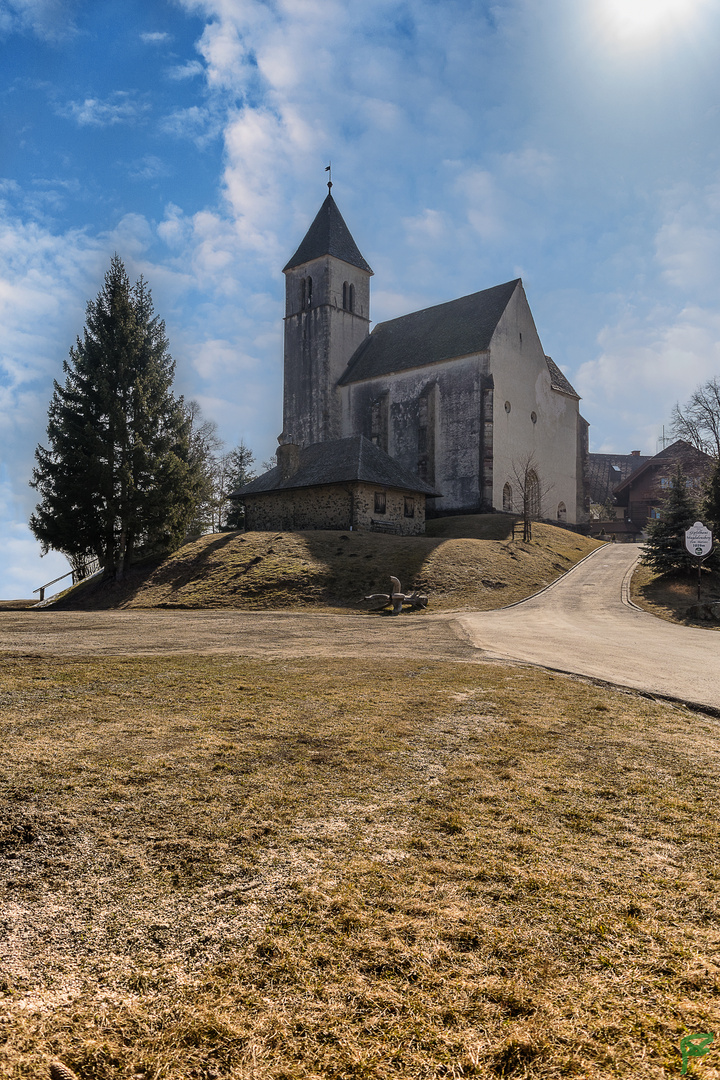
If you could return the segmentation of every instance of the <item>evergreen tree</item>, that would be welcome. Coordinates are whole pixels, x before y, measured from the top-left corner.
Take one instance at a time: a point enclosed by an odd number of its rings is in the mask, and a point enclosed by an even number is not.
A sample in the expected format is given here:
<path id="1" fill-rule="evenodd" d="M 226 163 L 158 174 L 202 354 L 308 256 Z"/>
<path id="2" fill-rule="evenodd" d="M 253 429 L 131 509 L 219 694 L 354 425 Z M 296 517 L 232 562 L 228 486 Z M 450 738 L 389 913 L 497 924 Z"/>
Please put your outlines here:
<path id="1" fill-rule="evenodd" d="M 254 456 L 251 450 L 241 441 L 226 457 L 226 466 L 227 472 L 224 487 L 224 502 L 225 522 L 222 527 L 223 531 L 232 531 L 241 529 L 245 527 L 245 510 L 241 502 L 229 499 L 229 495 L 236 490 L 251 482 L 255 477 L 253 470 Z"/>
<path id="2" fill-rule="evenodd" d="M 660 573 L 670 573 L 687 572 L 696 567 L 696 563 L 685 547 L 685 531 L 693 525 L 698 516 L 698 508 L 697 503 L 687 486 L 687 478 L 679 464 L 670 481 L 670 490 L 662 505 L 659 518 L 650 524 L 648 530 L 648 538 L 642 550 L 642 562 Z"/>
<path id="3" fill-rule="evenodd" d="M 720 569 L 720 457 L 715 461 L 705 487 L 701 504 L 701 512 L 703 523 L 713 531 L 714 548 L 713 552 L 705 564 L 715 570 Z"/>
<path id="4" fill-rule="evenodd" d="M 171 393 L 174 369 L 163 322 L 154 315 L 150 291 L 142 278 L 132 287 L 122 262 L 116 254 L 96 300 L 88 302 L 83 337 L 77 339 L 64 366 L 65 384 L 55 382 L 48 423 L 48 447 L 38 446 L 31 485 L 39 491 L 40 501 L 29 525 L 46 552 L 50 548 L 63 552 L 74 564 L 94 555 L 107 575 L 121 577 L 136 551 L 164 552 L 174 549 L 182 540 L 197 499 L 198 471 L 189 459 L 189 432 L 181 402 Z"/>

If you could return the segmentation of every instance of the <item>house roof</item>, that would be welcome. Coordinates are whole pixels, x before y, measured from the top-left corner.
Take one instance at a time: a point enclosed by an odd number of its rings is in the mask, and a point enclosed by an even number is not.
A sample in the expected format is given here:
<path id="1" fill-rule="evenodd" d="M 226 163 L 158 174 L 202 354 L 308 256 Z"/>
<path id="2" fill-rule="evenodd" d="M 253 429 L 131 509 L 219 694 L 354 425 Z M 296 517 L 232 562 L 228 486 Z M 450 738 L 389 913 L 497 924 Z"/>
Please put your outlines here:
<path id="1" fill-rule="evenodd" d="M 602 504 L 612 498 L 618 485 L 652 459 L 648 456 L 613 454 L 588 453 L 586 464 L 586 479 L 588 483 L 590 502 L 597 504 Z"/>
<path id="2" fill-rule="evenodd" d="M 378 324 L 353 354 L 338 384 L 344 385 L 396 372 L 486 351 L 505 308 L 521 280 L 515 280 L 445 303 Z"/>
<path id="3" fill-rule="evenodd" d="M 574 389 L 566 377 L 552 358 L 546 355 L 545 358 L 550 375 L 552 388 L 558 391 L 574 397 L 579 400 L 579 396 Z"/>
<path id="4" fill-rule="evenodd" d="M 352 482 L 361 482 L 423 494 L 430 497 L 438 497 L 440 493 L 363 436 L 352 437 L 313 444 L 299 450 L 299 466 L 295 473 L 283 480 L 281 467 L 277 466 L 232 494 L 233 499 L 273 491 L 313 487 Z"/>
<path id="5" fill-rule="evenodd" d="M 285 267 L 284 272 L 326 255 L 330 255 L 372 274 L 372 270 L 361 254 L 331 194 L 329 193 L 299 247 Z"/>
<path id="6" fill-rule="evenodd" d="M 625 478 L 616 488 L 616 495 L 628 487 L 631 481 L 637 481 L 653 464 L 687 464 L 688 458 L 694 458 L 696 462 L 706 462 L 708 466 L 712 465 L 713 459 L 708 455 L 701 451 L 685 440 L 677 440 L 652 457 L 643 459 L 643 465 Z"/>

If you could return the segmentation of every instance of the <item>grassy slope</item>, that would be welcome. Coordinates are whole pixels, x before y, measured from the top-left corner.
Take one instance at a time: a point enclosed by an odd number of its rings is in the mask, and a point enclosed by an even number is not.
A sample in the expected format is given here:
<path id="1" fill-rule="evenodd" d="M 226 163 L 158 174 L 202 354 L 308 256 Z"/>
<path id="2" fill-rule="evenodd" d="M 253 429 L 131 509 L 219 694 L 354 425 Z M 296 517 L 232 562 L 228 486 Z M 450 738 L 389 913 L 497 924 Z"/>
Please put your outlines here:
<path id="1" fill-rule="evenodd" d="M 50 661 L 28 656 L 0 658 L 0 793 L 5 811 L 0 829 L 0 1075 L 6 1080 L 47 1080 L 49 1060 L 57 1055 L 84 1080 L 393 1080 L 398 1077 L 657 1078 L 680 1075 L 679 1038 L 720 1027 L 720 844 L 717 721 L 528 668 L 495 665 L 311 660 L 267 664 L 228 656 Z M 720 1053 L 715 1045 L 690 1073 L 718 1078 Z"/>
<path id="2" fill-rule="evenodd" d="M 505 515 L 477 516 L 431 521 L 427 536 L 408 538 L 356 532 L 238 533 L 210 535 L 186 545 L 156 568 L 136 569 L 124 585 L 96 587 L 93 583 L 69 591 L 60 602 L 61 606 L 106 607 L 268 608 L 303 607 L 331 610 L 363 609 L 362 596 L 389 590 L 389 574 L 399 577 L 404 588 L 417 587 L 428 592 L 434 612 L 459 608 L 490 609 L 518 600 L 538 590 L 598 546 L 596 541 L 547 525 L 535 525 L 531 544 L 511 541 L 512 518 Z"/>
<path id="3" fill-rule="evenodd" d="M 639 565 L 632 578 L 631 593 L 633 601 L 651 613 L 667 621 L 711 629 L 720 630 L 720 626 L 706 620 L 699 620 L 688 616 L 688 609 L 697 604 L 697 576 L 696 572 L 686 576 L 660 575 L 646 566 Z M 720 602 L 720 575 L 716 572 L 703 572 L 701 580 L 701 603 Z"/>

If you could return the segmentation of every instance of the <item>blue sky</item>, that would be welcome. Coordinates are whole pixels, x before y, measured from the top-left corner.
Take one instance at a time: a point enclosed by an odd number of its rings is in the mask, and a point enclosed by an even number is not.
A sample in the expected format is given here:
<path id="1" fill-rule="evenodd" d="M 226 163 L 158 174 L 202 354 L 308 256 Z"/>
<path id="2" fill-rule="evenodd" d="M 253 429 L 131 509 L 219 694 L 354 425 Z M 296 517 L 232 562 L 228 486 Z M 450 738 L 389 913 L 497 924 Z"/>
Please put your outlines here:
<path id="1" fill-rule="evenodd" d="M 673 404 L 720 370 L 720 10 L 718 0 L 363 0 L 144 0 L 0 0 L 0 541 L 0 598 L 23 596 L 67 567 L 59 554 L 43 559 L 26 523 L 36 498 L 28 485 L 36 443 L 43 441 L 51 389 L 116 250 L 132 275 L 148 278 L 177 363 L 176 389 L 199 400 L 230 446 L 243 437 L 261 462 L 271 454 L 281 428 L 283 267 L 326 195 L 324 166 L 333 160 L 334 196 L 364 256 L 374 269 L 371 318 L 378 321 L 522 276 L 543 344 L 575 385 L 591 428 L 591 449 L 653 452 Z"/>

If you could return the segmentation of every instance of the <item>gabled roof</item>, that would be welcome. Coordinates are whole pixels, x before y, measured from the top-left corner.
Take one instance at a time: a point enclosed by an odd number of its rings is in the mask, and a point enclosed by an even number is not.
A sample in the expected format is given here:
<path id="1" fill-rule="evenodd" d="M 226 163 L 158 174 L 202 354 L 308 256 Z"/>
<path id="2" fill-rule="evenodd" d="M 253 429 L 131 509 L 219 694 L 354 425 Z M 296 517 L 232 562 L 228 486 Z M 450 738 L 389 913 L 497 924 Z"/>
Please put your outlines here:
<path id="1" fill-rule="evenodd" d="M 588 453 L 586 464 L 586 476 L 591 503 L 602 504 L 613 497 L 616 488 L 632 474 L 636 472 L 646 463 L 652 460 L 650 456 L 592 453 Z"/>
<path id="2" fill-rule="evenodd" d="M 283 480 L 282 469 L 277 466 L 232 494 L 233 498 L 273 491 L 312 487 L 356 481 L 438 497 L 440 493 L 363 436 L 352 437 L 313 444 L 299 450 L 299 467 L 295 473 Z"/>
<path id="3" fill-rule="evenodd" d="M 515 280 L 445 303 L 378 324 L 353 354 L 338 384 L 343 385 L 426 365 L 486 351 L 505 308 L 521 281 Z"/>
<path id="4" fill-rule="evenodd" d="M 299 247 L 285 267 L 284 272 L 326 255 L 330 255 L 372 274 L 372 270 L 362 256 L 331 194 L 329 193 Z"/>
<path id="5" fill-rule="evenodd" d="M 656 455 L 643 459 L 643 465 L 624 479 L 615 489 L 617 495 L 631 483 L 639 479 L 652 465 L 675 464 L 687 464 L 689 458 L 694 458 L 696 462 L 711 466 L 714 461 L 711 457 L 685 440 L 677 440 Z"/>
<path id="6" fill-rule="evenodd" d="M 551 386 L 555 390 L 573 397 L 579 400 L 579 396 L 574 389 L 566 377 L 552 358 L 546 355 L 545 358 L 551 380 Z"/>

